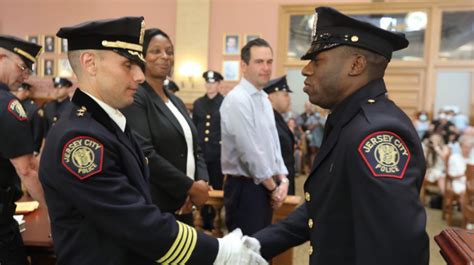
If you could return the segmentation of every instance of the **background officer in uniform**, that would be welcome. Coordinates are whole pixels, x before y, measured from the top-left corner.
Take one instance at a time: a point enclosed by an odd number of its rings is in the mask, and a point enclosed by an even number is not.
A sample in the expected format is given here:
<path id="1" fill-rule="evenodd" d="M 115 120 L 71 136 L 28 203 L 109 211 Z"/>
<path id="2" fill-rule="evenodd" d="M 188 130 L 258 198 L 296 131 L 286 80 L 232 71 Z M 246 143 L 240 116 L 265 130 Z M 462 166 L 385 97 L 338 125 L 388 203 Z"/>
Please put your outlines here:
<path id="1" fill-rule="evenodd" d="M 60 29 L 57 36 L 68 40 L 69 47 L 68 58 L 77 77 L 79 86 L 62 117 L 48 134 L 40 164 L 40 178 L 45 190 L 46 199 L 50 203 L 49 212 L 51 219 L 52 233 L 58 264 L 80 265 L 161 264 L 227 264 L 258 263 L 264 260 L 243 246 L 241 239 L 241 232 L 237 230 L 222 239 L 216 240 L 175 219 L 172 214 L 162 212 L 152 201 L 149 188 L 149 174 L 146 160 L 130 129 L 125 116 L 118 110 L 133 103 L 133 98 L 139 84 L 144 81 L 142 47 L 144 28 L 144 17 L 126 17 L 118 19 L 94 21 Z"/>
<path id="2" fill-rule="evenodd" d="M 39 154 L 43 142 L 44 134 L 44 112 L 42 108 L 36 104 L 34 100 L 31 97 L 31 90 L 30 92 L 31 85 L 28 83 L 23 83 L 14 94 L 21 102 L 24 108 L 27 113 L 28 120 L 30 124 L 31 129 L 33 138 L 34 150 L 35 155 Z"/>
<path id="3" fill-rule="evenodd" d="M 34 199 L 40 201 L 40 207 L 46 207 L 44 200 L 43 191 L 38 180 L 37 163 L 33 155 L 34 150 L 33 139 L 27 118 L 27 114 L 21 103 L 10 91 L 16 89 L 30 76 L 32 66 L 41 50 L 41 46 L 10 36 L 0 35 L 0 138 L 2 142 L 0 146 L 0 264 L 5 265 L 24 265 L 28 264 L 17 222 L 12 218 L 16 207 L 14 202 L 22 196 L 20 180 Z"/>
<path id="4" fill-rule="evenodd" d="M 174 81 L 167 79 L 163 82 L 163 84 L 165 89 L 167 89 L 174 94 L 180 90 L 180 89 Z"/>
<path id="5" fill-rule="evenodd" d="M 290 111 L 291 103 L 290 93 L 292 92 L 287 83 L 286 76 L 284 76 L 270 81 L 268 85 L 263 90 L 268 94 L 268 98 L 272 105 L 274 112 L 276 126 L 278 133 L 281 150 L 281 154 L 288 172 L 287 178 L 289 179 L 288 195 L 295 195 L 295 161 L 294 154 L 295 138 L 284 119 L 282 115 Z"/>
<path id="6" fill-rule="evenodd" d="M 309 251 L 310 264 L 367 265 L 427 265 L 429 258 L 429 241 L 425 230 L 426 214 L 418 196 L 425 172 L 425 163 L 419 138 L 409 118 L 388 98 L 383 78 L 385 70 L 393 52 L 408 47 L 408 42 L 403 34 L 384 30 L 367 23 L 356 20 L 327 7 L 318 7 L 316 11 L 311 47 L 301 59 L 310 61 L 301 72 L 306 77 L 304 90 L 312 103 L 331 110 L 326 124 L 323 142 L 304 187 L 306 202 L 286 219 L 254 234 L 255 238 L 245 240 L 249 245 L 256 246 L 261 243 L 263 257 L 271 257 L 288 248 L 309 240 L 311 244 Z"/>
<path id="7" fill-rule="evenodd" d="M 73 83 L 66 78 L 56 77 L 51 80 L 53 80 L 53 85 L 55 89 L 55 100 L 54 100 L 44 105 L 44 110 L 45 121 L 44 128 L 45 131 L 44 134 L 46 137 L 48 132 L 51 128 L 60 118 L 63 112 L 70 103 L 69 90 Z"/>
<path id="8" fill-rule="evenodd" d="M 223 96 L 219 93 L 219 89 L 223 76 L 218 72 L 210 70 L 203 73 L 203 77 L 206 83 L 206 94 L 195 101 L 193 105 L 192 119 L 197 128 L 198 142 L 203 153 L 209 175 L 209 182 L 213 189 L 222 190 L 223 176 L 221 168 L 221 141 L 220 118 L 219 110 L 223 100 Z M 215 214 L 213 208 L 209 206 L 204 206 L 201 211 L 203 222 L 203 228 L 210 230 L 213 228 L 213 221 Z"/>

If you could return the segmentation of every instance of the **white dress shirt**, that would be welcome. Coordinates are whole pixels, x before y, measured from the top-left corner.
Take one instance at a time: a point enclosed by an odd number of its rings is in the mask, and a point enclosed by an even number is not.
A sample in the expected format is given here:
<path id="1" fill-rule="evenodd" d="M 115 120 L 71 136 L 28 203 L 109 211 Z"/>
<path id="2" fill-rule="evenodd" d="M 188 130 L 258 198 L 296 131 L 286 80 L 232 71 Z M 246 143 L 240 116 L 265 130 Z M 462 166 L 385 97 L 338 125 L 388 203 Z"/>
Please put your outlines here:
<path id="1" fill-rule="evenodd" d="M 280 146 L 273 110 L 267 94 L 262 90 L 258 90 L 249 82 L 243 78 L 240 82 L 224 99 L 220 109 L 221 121 L 221 129 L 222 149 L 221 160 L 222 170 L 224 174 L 235 175 L 240 175 L 254 178 L 254 182 L 258 184 L 264 180 L 279 174 L 287 175 L 288 171 L 285 166 L 281 155 Z"/>
<path id="2" fill-rule="evenodd" d="M 172 100 L 168 100 L 165 104 L 170 110 L 171 111 L 178 121 L 183 130 L 186 142 L 187 148 L 186 172 L 186 175 L 190 178 L 194 180 L 195 172 L 195 162 L 193 146 L 193 138 L 191 129 L 188 123 L 185 118 L 181 113 L 171 101 Z"/>
<path id="3" fill-rule="evenodd" d="M 109 116 L 119 127 L 122 131 L 123 132 L 125 131 L 126 123 L 126 118 L 119 110 L 114 108 L 97 98 L 93 96 L 89 93 L 84 91 L 81 92 L 83 92 L 92 98 Z"/>

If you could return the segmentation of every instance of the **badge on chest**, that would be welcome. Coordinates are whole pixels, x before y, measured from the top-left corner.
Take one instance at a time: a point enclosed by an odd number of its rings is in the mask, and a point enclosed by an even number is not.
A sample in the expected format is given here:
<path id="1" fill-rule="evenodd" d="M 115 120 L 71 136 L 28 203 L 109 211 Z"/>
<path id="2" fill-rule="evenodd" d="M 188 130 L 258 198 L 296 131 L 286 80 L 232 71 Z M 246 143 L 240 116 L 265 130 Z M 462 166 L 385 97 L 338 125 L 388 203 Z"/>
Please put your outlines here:
<path id="1" fill-rule="evenodd" d="M 81 180 L 87 179 L 89 177 L 102 171 L 102 167 L 104 147 L 100 142 L 93 138 L 85 136 L 81 136 L 72 139 L 65 144 L 62 154 L 62 164 L 71 173 Z"/>
<path id="2" fill-rule="evenodd" d="M 403 140 L 397 134 L 387 131 L 378 131 L 367 136 L 360 144 L 358 150 L 365 163 L 375 177 L 385 177 L 402 179 L 404 175 L 410 159 L 410 152 Z"/>

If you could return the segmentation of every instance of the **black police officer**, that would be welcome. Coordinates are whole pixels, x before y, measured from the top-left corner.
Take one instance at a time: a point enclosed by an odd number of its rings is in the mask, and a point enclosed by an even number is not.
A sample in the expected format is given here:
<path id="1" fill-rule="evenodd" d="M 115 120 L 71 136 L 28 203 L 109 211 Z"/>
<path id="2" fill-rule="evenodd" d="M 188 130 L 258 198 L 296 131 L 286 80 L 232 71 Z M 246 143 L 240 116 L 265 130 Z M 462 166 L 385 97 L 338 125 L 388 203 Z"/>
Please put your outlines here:
<path id="1" fill-rule="evenodd" d="M 209 175 L 209 181 L 213 189 L 222 190 L 223 178 L 220 159 L 221 155 L 221 141 L 220 118 L 219 109 L 223 101 L 223 97 L 219 92 L 219 88 L 223 77 L 219 72 L 208 70 L 201 75 L 205 79 L 206 94 L 196 100 L 193 104 L 192 118 L 198 133 L 198 142 L 203 153 Z M 212 207 L 208 206 L 204 206 L 201 211 L 204 229 L 212 230 L 215 213 Z"/>
<path id="2" fill-rule="evenodd" d="M 294 154 L 295 138 L 287 123 L 284 119 L 282 115 L 290 110 L 291 104 L 291 99 L 289 95 L 292 92 L 287 83 L 286 75 L 284 76 L 270 81 L 268 85 L 262 89 L 268 94 L 268 96 L 274 111 L 275 120 L 279 138 L 282 157 L 288 172 L 287 179 L 283 179 L 288 182 L 289 180 L 288 195 L 295 195 L 295 161 Z"/>
<path id="3" fill-rule="evenodd" d="M 327 7 L 316 8 L 311 47 L 301 59 L 310 61 L 301 72 L 306 77 L 304 90 L 312 103 L 331 110 L 326 125 L 322 146 L 315 159 L 312 169 L 304 186 L 305 203 L 287 218 L 277 224 L 258 232 L 247 242 L 254 246 L 261 243 L 263 257 L 271 257 L 290 247 L 309 240 L 311 244 L 309 251 L 310 264 L 367 265 L 427 265 L 429 258 L 429 242 L 425 229 L 427 216 L 418 196 L 425 172 L 425 162 L 419 138 L 409 118 L 388 98 L 383 78 L 385 70 L 393 52 L 408 47 L 408 42 L 403 34 L 384 30 L 367 23 L 356 20 Z"/>
<path id="4" fill-rule="evenodd" d="M 65 78 L 57 77 L 52 78 L 53 84 L 55 91 L 55 100 L 47 103 L 44 107 L 44 130 L 45 130 L 44 134 L 46 137 L 49 130 L 50 130 L 53 125 L 55 125 L 60 118 L 63 112 L 67 107 L 70 103 L 69 93 L 69 89 L 72 85 L 71 81 Z"/>
<path id="5" fill-rule="evenodd" d="M 68 57 L 78 80 L 78 85 L 70 104 L 64 111 L 62 117 L 50 131 L 47 137 L 40 164 L 40 177 L 49 207 L 54 244 L 58 264 L 99 264 L 103 265 L 138 264 L 210 264 L 214 261 L 223 263 L 243 259 L 259 262 L 265 260 L 242 246 L 240 230 L 218 240 L 197 231 L 193 228 L 176 220 L 172 214 L 164 213 L 152 202 L 149 187 L 147 161 L 128 126 L 125 116 L 118 110 L 133 103 L 133 98 L 139 83 L 144 82 L 142 47 L 144 31 L 144 17 L 125 17 L 117 19 L 86 22 L 73 27 L 60 28 L 57 36 L 68 40 L 69 48 Z"/>
<path id="6" fill-rule="evenodd" d="M 34 148 L 34 153 L 35 155 L 39 154 L 43 142 L 44 134 L 44 112 L 42 108 L 37 104 L 35 102 L 31 97 L 31 90 L 30 92 L 31 85 L 28 83 L 23 83 L 18 89 L 15 94 L 22 104 L 27 113 L 28 120 L 30 124 L 32 132 Z"/>
<path id="7" fill-rule="evenodd" d="M 37 169 L 37 162 L 33 155 L 34 149 L 32 136 L 28 121 L 27 113 L 18 99 L 9 90 L 15 90 L 30 76 L 32 67 L 41 50 L 41 46 L 27 42 L 12 36 L 0 35 L 0 138 L 2 142 L 0 146 L 0 264 L 28 264 L 17 222 L 12 218 L 16 207 L 14 202 L 22 196 L 20 181 L 24 184 L 31 196 L 40 202 L 41 207 L 45 207 L 43 191 L 38 180 Z"/>

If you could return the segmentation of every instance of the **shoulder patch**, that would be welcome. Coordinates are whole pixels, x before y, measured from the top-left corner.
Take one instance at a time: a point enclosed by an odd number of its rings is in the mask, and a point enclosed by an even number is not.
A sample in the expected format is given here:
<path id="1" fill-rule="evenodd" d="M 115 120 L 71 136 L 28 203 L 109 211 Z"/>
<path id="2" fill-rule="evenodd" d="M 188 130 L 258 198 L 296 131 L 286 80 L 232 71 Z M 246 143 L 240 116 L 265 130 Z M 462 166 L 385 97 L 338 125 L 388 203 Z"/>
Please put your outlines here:
<path id="1" fill-rule="evenodd" d="M 84 180 L 102 171 L 103 158 L 104 148 L 102 143 L 92 137 L 80 136 L 72 139 L 64 145 L 61 158 L 63 166 L 74 175 L 81 180 Z"/>
<path id="2" fill-rule="evenodd" d="M 21 121 L 23 121 L 27 120 L 27 114 L 21 103 L 15 98 L 11 100 L 10 101 L 8 105 L 8 111 L 17 119 Z"/>
<path id="3" fill-rule="evenodd" d="M 383 177 L 403 179 L 407 167 L 410 160 L 410 152 L 403 140 L 395 133 L 388 131 L 379 131 L 371 134 L 364 139 L 360 144 L 358 150 L 364 161 L 372 173 L 376 177 Z"/>

